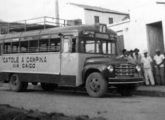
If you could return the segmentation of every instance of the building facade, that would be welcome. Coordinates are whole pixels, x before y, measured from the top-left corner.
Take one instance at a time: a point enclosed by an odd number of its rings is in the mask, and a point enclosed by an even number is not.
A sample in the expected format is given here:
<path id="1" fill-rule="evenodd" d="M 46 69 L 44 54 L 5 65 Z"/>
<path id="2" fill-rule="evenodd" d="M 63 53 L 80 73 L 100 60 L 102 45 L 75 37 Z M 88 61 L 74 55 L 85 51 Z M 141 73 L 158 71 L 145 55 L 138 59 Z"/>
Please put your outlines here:
<path id="1" fill-rule="evenodd" d="M 142 52 L 144 49 L 148 49 L 151 55 L 154 55 L 157 48 L 161 49 L 161 53 L 162 51 L 164 54 L 164 49 L 165 43 L 164 39 L 165 33 L 165 14 L 162 13 L 165 11 L 165 2 L 160 2 L 153 0 L 148 3 L 144 4 L 141 6 L 139 6 L 134 9 L 130 11 L 130 20 L 126 22 L 122 22 L 118 24 L 113 24 L 108 27 L 123 35 L 125 48 L 130 49 L 139 48 Z"/>
<path id="2" fill-rule="evenodd" d="M 74 11 L 73 15 L 74 15 L 73 19 L 80 19 L 83 21 L 80 23 L 85 24 L 91 24 L 102 23 L 108 25 L 121 21 L 122 21 L 129 17 L 129 14 L 127 13 L 125 13 L 117 11 L 107 9 L 99 7 L 86 5 L 72 3 L 68 4 L 73 7 L 74 9 L 75 7 Z M 75 15 L 76 13 L 76 17 Z"/>

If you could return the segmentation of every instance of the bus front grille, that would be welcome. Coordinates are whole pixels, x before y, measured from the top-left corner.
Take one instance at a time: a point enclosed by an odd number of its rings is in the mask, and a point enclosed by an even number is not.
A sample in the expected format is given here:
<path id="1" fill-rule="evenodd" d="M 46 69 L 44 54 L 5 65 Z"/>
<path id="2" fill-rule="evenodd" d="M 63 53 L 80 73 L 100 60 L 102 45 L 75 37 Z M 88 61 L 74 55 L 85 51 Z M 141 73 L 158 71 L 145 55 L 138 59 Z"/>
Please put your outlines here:
<path id="1" fill-rule="evenodd" d="M 115 65 L 115 76 L 134 76 L 134 75 L 136 71 L 135 65 L 127 64 L 118 64 L 120 65 Z"/>

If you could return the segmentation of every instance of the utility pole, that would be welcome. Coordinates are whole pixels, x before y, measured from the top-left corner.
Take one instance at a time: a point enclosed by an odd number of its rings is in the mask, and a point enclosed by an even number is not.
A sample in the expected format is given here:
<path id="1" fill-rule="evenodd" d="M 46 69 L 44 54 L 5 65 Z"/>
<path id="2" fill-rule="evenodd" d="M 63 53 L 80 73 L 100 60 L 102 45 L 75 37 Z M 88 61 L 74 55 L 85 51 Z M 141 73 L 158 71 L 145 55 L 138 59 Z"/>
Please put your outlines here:
<path id="1" fill-rule="evenodd" d="M 57 26 L 60 26 L 59 19 L 59 5 L 58 0 L 55 0 L 55 21 Z"/>

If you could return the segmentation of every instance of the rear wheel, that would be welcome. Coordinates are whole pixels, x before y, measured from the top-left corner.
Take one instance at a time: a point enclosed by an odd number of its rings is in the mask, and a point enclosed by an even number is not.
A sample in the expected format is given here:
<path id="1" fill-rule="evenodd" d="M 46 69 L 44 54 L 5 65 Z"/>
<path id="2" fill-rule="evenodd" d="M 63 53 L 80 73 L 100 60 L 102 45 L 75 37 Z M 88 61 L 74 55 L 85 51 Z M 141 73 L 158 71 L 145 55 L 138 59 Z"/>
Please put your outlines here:
<path id="1" fill-rule="evenodd" d="M 91 73 L 87 78 L 86 83 L 86 90 L 89 95 L 89 96 L 96 97 L 102 97 L 106 92 L 108 88 L 108 84 L 107 82 L 101 74 L 102 73 L 95 72 Z"/>
<path id="2" fill-rule="evenodd" d="M 41 86 L 43 90 L 48 91 L 52 91 L 58 86 L 56 84 L 46 83 L 41 83 Z"/>
<path id="3" fill-rule="evenodd" d="M 27 89 L 28 85 L 28 84 L 29 83 L 20 81 L 19 75 L 17 74 L 12 74 L 10 78 L 9 85 L 10 85 L 10 89 L 13 91 L 20 92 L 21 91 L 25 91 Z"/>

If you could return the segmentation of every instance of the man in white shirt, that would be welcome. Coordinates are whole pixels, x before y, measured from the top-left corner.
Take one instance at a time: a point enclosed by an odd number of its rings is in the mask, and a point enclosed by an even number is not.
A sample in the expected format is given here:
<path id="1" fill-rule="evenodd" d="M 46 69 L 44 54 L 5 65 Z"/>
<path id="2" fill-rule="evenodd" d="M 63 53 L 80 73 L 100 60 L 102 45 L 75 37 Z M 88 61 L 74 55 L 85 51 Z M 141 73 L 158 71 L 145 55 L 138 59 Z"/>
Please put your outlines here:
<path id="1" fill-rule="evenodd" d="M 143 53 L 144 53 L 144 58 L 143 56 L 141 60 L 142 66 L 144 70 L 145 84 L 147 85 L 152 84 L 150 85 L 155 85 L 155 83 L 152 71 L 152 65 L 151 67 L 152 60 L 150 56 L 149 57 L 148 53 L 146 49 Z"/>
<path id="2" fill-rule="evenodd" d="M 158 85 L 164 85 L 165 84 L 164 75 L 164 62 L 165 58 L 163 54 L 160 53 L 160 49 L 156 49 L 156 55 L 154 57 L 154 61 L 156 73 L 156 80 Z"/>

